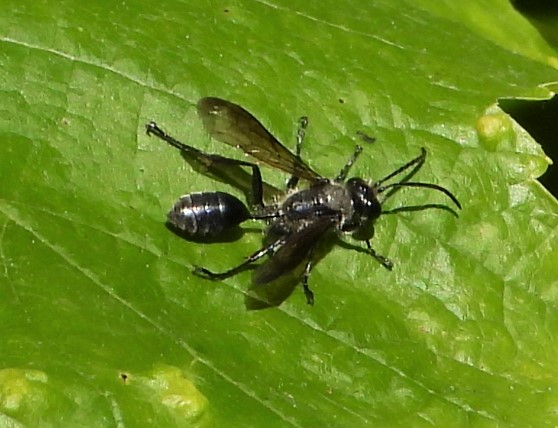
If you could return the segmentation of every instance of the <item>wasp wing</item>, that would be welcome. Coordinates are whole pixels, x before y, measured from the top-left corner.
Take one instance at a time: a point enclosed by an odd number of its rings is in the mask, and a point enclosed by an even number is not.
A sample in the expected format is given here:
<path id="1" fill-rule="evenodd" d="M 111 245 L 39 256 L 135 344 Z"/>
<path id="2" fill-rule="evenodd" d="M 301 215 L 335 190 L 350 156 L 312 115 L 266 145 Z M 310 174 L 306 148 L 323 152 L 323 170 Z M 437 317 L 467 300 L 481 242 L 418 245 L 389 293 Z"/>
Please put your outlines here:
<path id="1" fill-rule="evenodd" d="M 256 268 L 252 274 L 252 284 L 245 302 L 248 309 L 261 309 L 273 306 L 278 306 L 289 296 L 300 281 L 307 263 L 312 257 L 315 250 L 324 238 L 334 227 L 336 220 L 330 217 L 324 217 L 318 219 L 299 231 L 287 237 L 284 244 L 267 261 Z"/>
<path id="2" fill-rule="evenodd" d="M 238 105 L 216 97 L 207 97 L 201 99 L 197 104 L 197 110 L 207 132 L 213 137 L 219 141 L 241 149 L 246 153 L 269 165 L 298 177 L 314 182 L 322 178 L 299 158 L 281 144 L 254 116 Z"/>
<path id="3" fill-rule="evenodd" d="M 208 175 L 217 180 L 223 183 L 229 184 L 243 192 L 248 202 L 252 204 L 252 174 L 246 171 L 243 166 L 229 162 L 229 159 L 216 155 L 209 155 L 191 147 L 193 150 L 181 151 L 181 155 L 191 166 L 195 170 L 203 174 Z M 263 196 L 264 200 L 271 200 L 285 194 L 285 192 L 263 181 L 262 184 Z"/>

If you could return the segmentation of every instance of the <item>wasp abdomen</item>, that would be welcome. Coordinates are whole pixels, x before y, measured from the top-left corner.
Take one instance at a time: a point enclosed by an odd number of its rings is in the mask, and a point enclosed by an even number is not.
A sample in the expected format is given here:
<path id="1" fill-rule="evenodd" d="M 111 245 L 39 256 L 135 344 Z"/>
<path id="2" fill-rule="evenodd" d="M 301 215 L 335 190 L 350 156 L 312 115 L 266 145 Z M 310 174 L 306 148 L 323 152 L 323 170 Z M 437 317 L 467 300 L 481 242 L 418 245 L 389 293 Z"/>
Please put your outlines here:
<path id="1" fill-rule="evenodd" d="M 238 225 L 251 217 L 248 209 L 242 201 L 235 197 L 225 192 L 202 192 L 183 195 L 169 212 L 167 217 L 170 224 L 175 227 L 194 237 L 208 237 L 215 236 L 230 228 Z"/>

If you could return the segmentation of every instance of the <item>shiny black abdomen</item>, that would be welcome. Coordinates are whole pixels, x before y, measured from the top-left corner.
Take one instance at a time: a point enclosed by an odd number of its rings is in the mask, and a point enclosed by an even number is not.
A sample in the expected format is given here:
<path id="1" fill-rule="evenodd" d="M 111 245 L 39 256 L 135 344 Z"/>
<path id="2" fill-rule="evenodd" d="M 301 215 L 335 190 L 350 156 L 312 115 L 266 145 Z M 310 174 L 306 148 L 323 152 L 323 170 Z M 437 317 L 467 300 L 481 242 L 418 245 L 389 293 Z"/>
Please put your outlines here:
<path id="1" fill-rule="evenodd" d="M 200 192 L 182 196 L 169 212 L 167 218 L 169 223 L 174 227 L 193 237 L 208 237 L 215 236 L 230 228 L 238 225 L 251 217 L 246 205 L 237 198 L 225 192 Z"/>

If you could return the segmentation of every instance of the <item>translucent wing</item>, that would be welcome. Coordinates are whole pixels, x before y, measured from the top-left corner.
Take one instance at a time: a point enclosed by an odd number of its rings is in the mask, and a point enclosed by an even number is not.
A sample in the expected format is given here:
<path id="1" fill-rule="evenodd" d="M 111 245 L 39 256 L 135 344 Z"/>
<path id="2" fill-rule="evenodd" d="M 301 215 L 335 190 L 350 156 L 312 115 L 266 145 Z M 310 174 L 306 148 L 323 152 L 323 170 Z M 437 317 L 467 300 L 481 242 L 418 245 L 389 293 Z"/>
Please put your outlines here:
<path id="1" fill-rule="evenodd" d="M 264 263 L 257 267 L 252 274 L 252 285 L 246 300 L 246 306 L 250 309 L 262 309 L 268 307 L 280 305 L 292 292 L 301 279 L 306 263 L 311 259 L 315 249 L 321 243 L 322 239 L 335 226 L 335 219 L 328 217 L 318 219 L 299 231 L 287 237 L 285 244 Z"/>
<path id="2" fill-rule="evenodd" d="M 299 158 L 282 145 L 274 136 L 270 134 L 256 118 L 240 106 L 219 98 L 207 97 L 200 100 L 197 105 L 197 110 L 207 132 L 216 139 L 222 142 L 241 149 L 246 153 L 271 166 L 312 182 L 319 180 L 321 176 L 310 168 Z"/>

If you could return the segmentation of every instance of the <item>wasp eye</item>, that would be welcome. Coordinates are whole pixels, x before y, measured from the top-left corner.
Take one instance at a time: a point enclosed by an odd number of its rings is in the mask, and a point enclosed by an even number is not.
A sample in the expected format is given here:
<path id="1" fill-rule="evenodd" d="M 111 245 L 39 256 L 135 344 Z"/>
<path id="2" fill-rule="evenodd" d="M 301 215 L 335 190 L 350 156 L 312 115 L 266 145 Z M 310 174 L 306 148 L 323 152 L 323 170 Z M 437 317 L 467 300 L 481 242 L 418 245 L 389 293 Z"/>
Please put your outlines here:
<path id="1" fill-rule="evenodd" d="M 372 187 L 364 180 L 360 178 L 352 178 L 347 181 L 347 187 L 351 194 L 356 217 L 358 217 L 357 223 L 361 224 L 377 218 L 381 213 L 381 206 Z"/>

